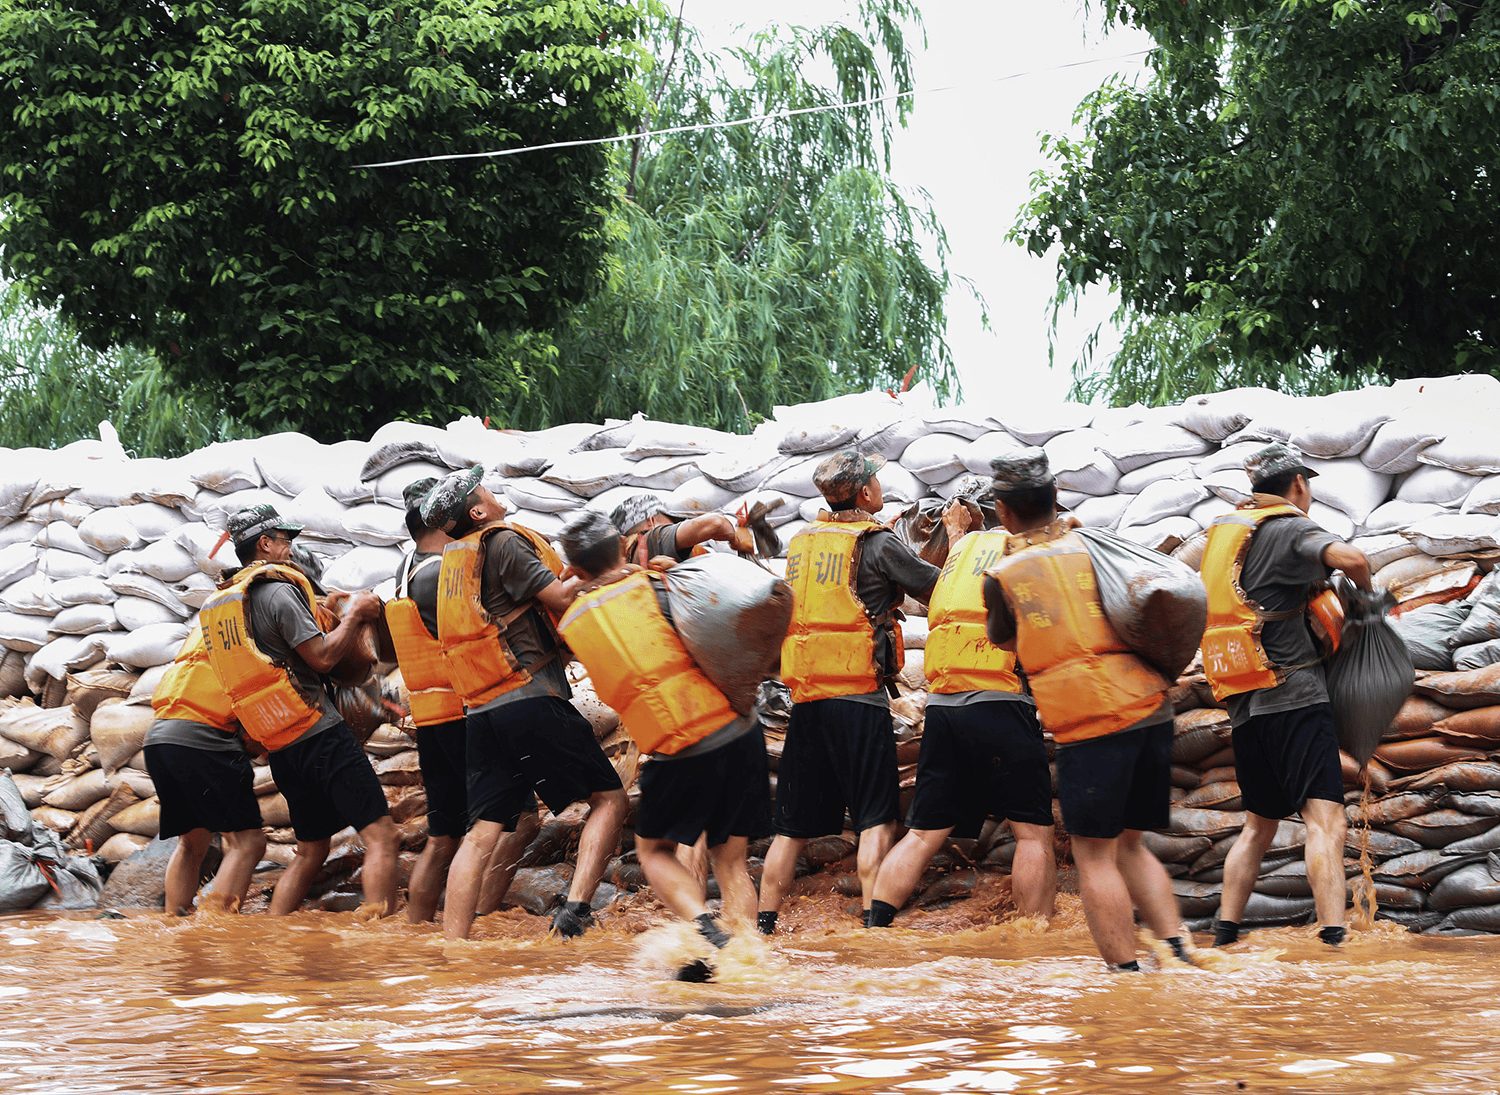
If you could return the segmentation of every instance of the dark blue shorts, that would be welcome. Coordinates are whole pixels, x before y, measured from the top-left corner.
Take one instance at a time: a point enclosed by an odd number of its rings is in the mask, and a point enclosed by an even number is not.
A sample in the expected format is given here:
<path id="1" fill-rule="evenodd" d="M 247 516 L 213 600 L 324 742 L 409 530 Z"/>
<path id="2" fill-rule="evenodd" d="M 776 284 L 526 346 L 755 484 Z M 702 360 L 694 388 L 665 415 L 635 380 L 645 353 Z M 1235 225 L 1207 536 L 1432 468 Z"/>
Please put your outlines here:
<path id="1" fill-rule="evenodd" d="M 709 848 L 723 844 L 730 836 L 757 839 L 772 833 L 768 766 L 763 730 L 758 726 L 731 742 L 707 753 L 673 760 L 648 760 L 641 768 L 639 785 L 641 796 L 634 830 L 638 836 L 692 845 L 705 832 Z"/>
<path id="2" fill-rule="evenodd" d="M 1109 839 L 1117 837 L 1125 830 L 1165 829 L 1170 823 L 1170 758 L 1174 723 L 1168 721 L 1059 747 L 1056 753 L 1058 796 L 1067 832 L 1076 836 Z"/>
<path id="3" fill-rule="evenodd" d="M 546 696 L 515 702 L 468 716 L 466 740 L 468 813 L 470 826 L 478 821 L 497 822 L 513 830 L 520 814 L 534 809 L 537 796 L 556 814 L 598 792 L 622 789 L 622 782 L 597 742 L 590 723 L 564 698 Z"/>
<path id="4" fill-rule="evenodd" d="M 321 732 L 299 740 L 269 755 L 269 764 L 278 789 L 286 799 L 297 840 L 311 842 L 329 838 L 349 825 L 359 831 L 389 813 L 384 792 L 368 759 L 345 722 L 340 721 Z"/>
<path id="5" fill-rule="evenodd" d="M 798 840 L 843 832 L 846 805 L 856 833 L 895 820 L 900 812 L 895 740 L 891 715 L 888 708 L 837 698 L 793 704 L 778 771 L 775 807 L 775 831 Z"/>
<path id="6" fill-rule="evenodd" d="M 466 782 L 466 720 L 460 719 L 437 725 L 417 728 L 416 735 L 419 760 L 427 801 L 427 826 L 429 835 L 462 838 L 467 829 L 468 818 Z"/>
<path id="7" fill-rule="evenodd" d="M 1236 773 L 1245 809 L 1267 819 L 1283 819 L 1300 810 L 1308 799 L 1322 799 L 1343 803 L 1343 775 L 1332 708 L 1328 702 L 1302 708 L 1254 716 L 1232 731 Z"/>
<path id="8" fill-rule="evenodd" d="M 254 771 L 250 758 L 242 751 L 210 751 L 169 743 L 146 745 L 144 752 L 147 770 L 155 786 L 160 808 L 160 838 L 166 839 L 184 834 L 195 829 L 230 833 L 262 829 L 262 820 L 253 787 Z"/>
<path id="9" fill-rule="evenodd" d="M 995 701 L 956 706 L 927 706 L 913 801 L 906 820 L 907 828 L 926 830 L 953 829 L 953 837 L 977 837 L 986 816 L 1045 826 L 1052 826 L 1052 782 L 1042 730 L 1030 703 Z"/>

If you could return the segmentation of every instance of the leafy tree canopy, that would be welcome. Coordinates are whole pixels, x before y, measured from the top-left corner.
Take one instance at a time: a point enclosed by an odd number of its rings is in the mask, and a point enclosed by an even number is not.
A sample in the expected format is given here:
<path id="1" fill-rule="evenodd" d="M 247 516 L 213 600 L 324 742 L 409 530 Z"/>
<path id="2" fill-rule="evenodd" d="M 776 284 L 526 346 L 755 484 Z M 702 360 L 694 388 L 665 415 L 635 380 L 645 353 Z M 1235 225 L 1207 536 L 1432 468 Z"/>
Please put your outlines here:
<path id="1" fill-rule="evenodd" d="M 892 184 L 887 173 L 893 124 L 904 122 L 910 99 L 892 103 L 774 118 L 748 126 L 649 137 L 622 147 L 615 158 L 615 183 L 622 197 L 612 211 L 605 288 L 575 309 L 553 338 L 519 347 L 532 377 L 511 403 L 509 424 L 529 427 L 645 412 L 653 417 L 745 430 L 783 404 L 884 385 L 899 386 L 908 373 L 930 380 L 945 395 L 955 380 L 944 332 L 943 300 L 949 285 L 945 238 L 924 194 L 908 197 Z M 651 24 L 655 68 L 644 78 L 653 98 L 642 132 L 869 99 L 913 87 L 906 33 L 918 25 L 916 8 L 905 0 L 871 0 L 860 7 L 858 26 L 792 27 L 760 34 L 745 47 L 708 53 L 678 12 Z"/>
<path id="2" fill-rule="evenodd" d="M 1500 6 L 1477 0 L 1102 0 L 1105 17 L 1142 28 L 1155 38 L 1150 78 L 1140 87 L 1110 82 L 1079 107 L 1084 140 L 1046 139 L 1057 169 L 1040 177 L 1013 235 L 1039 256 L 1059 244 L 1060 302 L 1092 283 L 1109 283 L 1121 294 L 1126 347 L 1101 387 L 1119 398 L 1180 397 L 1192 390 L 1287 377 L 1295 389 L 1341 386 L 1375 374 L 1394 378 L 1500 366 L 1500 210 L 1493 164 L 1500 137 Z"/>
<path id="3" fill-rule="evenodd" d="M 225 393 L 225 410 L 260 429 L 296 428 L 324 438 L 364 434 L 391 417 L 439 417 L 482 406 L 500 377 L 489 353 L 492 332 L 547 327 L 595 286 L 603 250 L 608 155 L 596 147 L 377 170 L 355 168 L 369 162 L 602 136 L 632 125 L 645 103 L 637 80 L 639 5 L 608 0 L 440 0 L 416 6 L 391 0 L 178 0 L 0 0 L 0 242 L 5 270 L 37 301 L 56 303 L 92 349 L 130 345 L 155 354 L 172 384 Z"/>

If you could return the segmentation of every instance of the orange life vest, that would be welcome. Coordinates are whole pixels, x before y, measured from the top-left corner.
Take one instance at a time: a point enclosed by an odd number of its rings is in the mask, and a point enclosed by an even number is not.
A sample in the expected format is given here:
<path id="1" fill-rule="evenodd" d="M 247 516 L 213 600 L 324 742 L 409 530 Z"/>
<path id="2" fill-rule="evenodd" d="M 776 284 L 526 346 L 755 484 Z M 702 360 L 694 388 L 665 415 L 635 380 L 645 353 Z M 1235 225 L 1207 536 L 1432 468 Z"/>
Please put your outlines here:
<path id="1" fill-rule="evenodd" d="M 782 673 L 796 703 L 871 693 L 887 683 L 875 661 L 875 627 L 889 628 L 897 672 L 905 664 L 901 633 L 895 612 L 873 621 L 855 590 L 864 537 L 879 526 L 862 514 L 864 519 L 844 522 L 828 520 L 825 515 L 796 535 L 788 547 L 786 577 L 794 592 L 793 619 L 782 648 Z"/>
<path id="2" fill-rule="evenodd" d="M 1007 534 L 1001 530 L 971 532 L 963 536 L 950 552 L 930 599 L 928 613 L 929 633 L 924 652 L 924 670 L 932 693 L 946 694 L 974 691 L 1021 692 L 1021 683 L 1015 670 L 1016 656 L 994 645 L 987 637 L 982 591 L 982 574 L 1003 559 Z"/>
<path id="3" fill-rule="evenodd" d="M 210 597 L 201 610 L 200 620 L 208 661 L 232 703 L 234 712 L 247 735 L 272 752 L 292 743 L 317 723 L 324 713 L 321 705 L 309 702 L 299 690 L 288 669 L 273 662 L 255 645 L 246 612 L 249 586 L 260 581 L 285 581 L 297 587 L 305 596 L 309 610 L 316 620 L 318 607 L 312 585 L 299 569 L 274 563 L 258 563 L 239 571 L 230 585 Z"/>
<path id="4" fill-rule="evenodd" d="M 986 573 L 998 582 L 1017 625 L 1017 661 L 1025 669 L 1041 722 L 1059 743 L 1072 743 L 1119 732 L 1141 721 L 1161 707 L 1170 683 L 1126 645 L 1106 619 L 1097 590 L 1096 576 L 1083 539 L 1057 522 L 1039 534 L 1010 538 L 1006 548 L 1015 550 Z"/>
<path id="5" fill-rule="evenodd" d="M 673 754 L 699 742 L 737 717 L 724 694 L 702 673 L 661 611 L 653 584 L 663 579 L 644 570 L 578 597 L 562 618 L 560 629 L 574 655 L 586 666 L 598 698 L 619 713 L 623 725 L 643 753 Z"/>
<path id="6" fill-rule="evenodd" d="M 1216 699 L 1280 685 L 1293 667 L 1275 666 L 1265 651 L 1260 633 L 1266 621 L 1293 619 L 1311 610 L 1329 647 L 1336 650 L 1344 613 L 1332 591 L 1321 592 L 1309 605 L 1281 612 L 1268 612 L 1248 596 L 1241 583 L 1242 567 L 1255 531 L 1267 520 L 1306 514 L 1285 502 L 1272 502 L 1262 495 L 1216 520 L 1209 530 L 1200 568 L 1208 595 L 1208 619 L 1201 646 L 1204 670 Z"/>
<path id="7" fill-rule="evenodd" d="M 413 722 L 420 727 L 434 726 L 460 719 L 464 716 L 464 701 L 455 691 L 449 679 L 441 645 L 428 631 L 415 602 L 408 594 L 409 583 L 418 571 L 441 564 L 441 556 L 432 556 L 416 564 L 414 556 L 407 561 L 397 598 L 385 604 L 384 611 L 408 696 Z"/>
<path id="8" fill-rule="evenodd" d="M 236 734 L 238 727 L 232 702 L 211 666 L 201 627 L 190 630 L 172 665 L 163 676 L 153 692 L 151 701 L 156 718 L 185 720 L 212 727 L 229 735 Z"/>
<path id="9" fill-rule="evenodd" d="M 445 546 L 439 579 L 438 613 L 439 641 L 451 686 L 469 708 L 479 707 L 532 681 L 531 671 L 521 668 L 503 635 L 506 628 L 526 611 L 537 605 L 532 600 L 520 605 L 504 618 L 494 619 L 482 609 L 481 596 L 484 541 L 502 531 L 512 531 L 524 539 L 553 574 L 560 576 L 564 566 L 549 542 L 533 529 L 498 521 L 486 525 Z M 540 611 L 550 629 L 556 624 L 549 612 Z"/>

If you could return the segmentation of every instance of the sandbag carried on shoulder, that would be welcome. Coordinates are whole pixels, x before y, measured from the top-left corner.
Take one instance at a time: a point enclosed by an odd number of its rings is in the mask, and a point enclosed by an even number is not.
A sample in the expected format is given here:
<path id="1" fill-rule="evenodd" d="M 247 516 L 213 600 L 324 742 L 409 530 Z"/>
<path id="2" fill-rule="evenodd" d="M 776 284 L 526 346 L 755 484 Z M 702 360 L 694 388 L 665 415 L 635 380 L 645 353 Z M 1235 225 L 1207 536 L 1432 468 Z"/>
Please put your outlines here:
<path id="1" fill-rule="evenodd" d="M 790 586 L 753 562 L 725 553 L 712 553 L 677 564 L 664 577 L 673 623 L 687 651 L 710 681 L 723 692 L 736 713 L 749 716 L 755 709 L 757 690 L 777 659 L 792 616 L 793 594 Z"/>
<path id="2" fill-rule="evenodd" d="M 1338 648 L 1327 664 L 1327 686 L 1340 745 L 1361 767 L 1372 757 L 1385 732 L 1412 692 L 1415 672 L 1410 652 L 1386 616 L 1393 601 L 1386 591 L 1364 592 L 1343 582 L 1340 593 L 1345 606 L 1345 620 Z"/>
<path id="3" fill-rule="evenodd" d="M 1207 593 L 1196 571 L 1182 562 L 1129 541 L 1110 530 L 1084 527 L 1077 530 L 1085 543 L 1098 581 L 1098 590 L 1105 617 L 1128 646 L 1173 682 L 1194 658 L 1200 644 L 1207 620 Z"/>

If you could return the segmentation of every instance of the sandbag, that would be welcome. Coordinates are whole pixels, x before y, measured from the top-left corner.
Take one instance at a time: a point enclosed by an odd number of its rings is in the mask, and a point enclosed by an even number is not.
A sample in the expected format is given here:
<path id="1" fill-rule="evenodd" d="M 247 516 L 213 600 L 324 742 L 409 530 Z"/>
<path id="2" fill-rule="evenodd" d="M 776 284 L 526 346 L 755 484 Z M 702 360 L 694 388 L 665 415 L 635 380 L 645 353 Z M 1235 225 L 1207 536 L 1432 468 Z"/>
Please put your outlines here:
<path id="1" fill-rule="evenodd" d="M 628 476 L 629 466 L 618 451 L 605 449 L 564 454 L 551 464 L 541 477 L 543 481 L 554 484 L 582 497 L 592 497 L 606 490 L 622 485 Z"/>
<path id="2" fill-rule="evenodd" d="M 723 692 L 736 712 L 745 716 L 753 712 L 757 688 L 775 664 L 791 620 L 793 601 L 791 587 L 749 561 L 722 552 L 693 558 L 670 569 L 664 578 L 674 625 L 687 650 L 712 683 Z"/>
<path id="3" fill-rule="evenodd" d="M 142 669 L 168 664 L 173 661 L 180 645 L 188 630 L 188 626 L 180 623 L 163 623 L 148 626 L 132 632 L 125 632 L 111 638 L 108 647 L 108 655 L 111 660 Z"/>
<path id="4" fill-rule="evenodd" d="M 57 777 L 58 782 L 43 798 L 44 805 L 75 811 L 82 811 L 109 795 L 111 789 L 107 775 L 103 770 L 95 768 L 71 777 Z"/>
<path id="5" fill-rule="evenodd" d="M 1466 646 L 1500 638 L 1500 572 L 1491 571 L 1463 602 L 1468 610 L 1465 618 L 1455 630 L 1454 647 Z M 55 590 L 52 595 L 56 599 Z"/>
<path id="6" fill-rule="evenodd" d="M 1403 704 L 1387 729 L 1382 741 L 1394 741 L 1431 736 L 1433 724 L 1454 713 L 1453 709 L 1449 708 L 1426 696 L 1413 694 Z"/>
<path id="7" fill-rule="evenodd" d="M 1420 772 L 1441 767 L 1462 760 L 1478 760 L 1486 756 L 1483 751 L 1450 743 L 1436 736 L 1384 743 L 1375 748 L 1374 756 L 1390 769 L 1400 772 Z"/>
<path id="8" fill-rule="evenodd" d="M 118 551 L 142 546 L 145 542 L 119 508 L 95 510 L 78 526 L 77 532 L 81 541 L 104 555 Z"/>
<path id="9" fill-rule="evenodd" d="M 987 476 L 991 475 L 991 461 L 996 458 L 1013 454 L 1022 450 L 1023 446 L 1009 431 L 1000 430 L 984 434 L 958 449 L 958 456 L 967 472 Z M 1114 476 L 1118 480 L 1118 471 Z"/>
<path id="10" fill-rule="evenodd" d="M 78 636 L 114 630 L 121 626 L 118 622 L 114 606 L 107 604 L 80 604 L 62 610 L 53 619 L 50 626 L 52 631 L 66 635 Z"/>
<path id="11" fill-rule="evenodd" d="M 181 527 L 173 535 L 174 542 L 185 550 L 201 572 L 216 579 L 222 571 L 238 569 L 240 565 L 231 542 L 226 539 L 221 541 L 221 529 L 215 529 L 201 522 L 192 522 Z"/>
<path id="12" fill-rule="evenodd" d="M 1194 457 L 1173 457 L 1166 459 L 1156 460 L 1138 467 L 1122 475 L 1116 486 L 1117 491 L 1128 494 L 1137 494 L 1153 483 L 1168 479 L 1191 477 L 1196 461 Z M 1240 477 L 1248 485 L 1248 481 L 1241 470 Z"/>
<path id="13" fill-rule="evenodd" d="M 1430 889 L 1439 881 L 1470 862 L 1481 861 L 1488 853 L 1476 852 L 1458 856 L 1447 856 L 1442 849 L 1426 849 L 1385 861 L 1372 869 L 1375 881 Z"/>
<path id="14" fill-rule="evenodd" d="M 1420 549 L 1398 533 L 1383 533 L 1374 535 L 1362 536 L 1350 541 L 1350 545 L 1360 550 L 1366 557 L 1372 574 L 1376 573 L 1390 563 L 1418 554 Z"/>
<path id="15" fill-rule="evenodd" d="M 1374 510 L 1385 502 L 1391 485 L 1392 476 L 1373 471 L 1355 459 L 1319 460 L 1308 457 L 1308 467 L 1318 473 L 1312 487 L 1316 500 L 1342 512 L 1356 525 L 1361 525 Z"/>
<path id="16" fill-rule="evenodd" d="M 627 466 L 623 484 L 647 490 L 669 492 L 700 474 L 694 458 L 683 456 L 647 456 Z"/>
<path id="17" fill-rule="evenodd" d="M 901 455 L 899 463 L 924 483 L 933 484 L 946 481 L 969 470 L 960 454 L 966 451 L 970 443 L 969 439 L 950 433 L 933 432 L 913 441 Z"/>
<path id="18" fill-rule="evenodd" d="M 696 456 L 719 451 L 740 438 L 736 435 L 705 427 L 643 419 L 638 423 L 623 454 L 626 461 L 639 461 L 647 457 L 664 456 Z M 798 429 L 792 426 L 782 438 L 783 451 L 796 451 Z M 556 462 L 548 473 L 557 468 Z"/>
<path id="19" fill-rule="evenodd" d="M 1122 494 L 1113 494 L 1104 496 L 1087 498 L 1072 510 L 1073 514 L 1084 526 L 1106 528 L 1113 528 L 1117 526 L 1120 516 L 1133 500 L 1133 496 Z"/>
<path id="20" fill-rule="evenodd" d="M 1207 619 L 1206 589 L 1196 573 L 1180 562 L 1137 546 L 1106 530 L 1084 528 L 1077 530 L 1086 543 L 1097 580 L 1099 596 L 1106 618 L 1129 647 L 1159 670 L 1170 681 L 1175 680 L 1195 657 Z"/>
<path id="21" fill-rule="evenodd" d="M 324 570 L 322 584 L 330 591 L 354 592 L 374 588 L 395 575 L 404 555 L 398 548 L 361 545 L 341 556 Z"/>
<path id="22" fill-rule="evenodd" d="M 131 602 L 147 601 L 171 612 L 172 618 L 183 618 L 190 614 L 179 595 L 177 587 L 195 579 L 207 579 L 201 572 L 195 572 L 182 582 L 171 585 L 145 574 L 121 571 L 107 579 L 106 584 L 117 596 L 115 602 L 117 617 L 125 629 L 130 630 L 151 622 L 166 622 L 162 620 L 142 620 L 138 622 L 127 622 L 127 617 L 138 619 L 140 610 L 132 610 Z M 208 588 L 214 588 L 210 580 Z"/>
<path id="23" fill-rule="evenodd" d="M 48 642 L 48 625 L 51 621 L 46 617 L 21 614 L 11 611 L 0 611 L 0 642 L 7 650 L 29 653 L 37 651 Z"/>
<path id="24" fill-rule="evenodd" d="M 1176 834 L 1204 836 L 1215 841 L 1234 834 L 1243 828 L 1246 817 L 1244 812 L 1196 809 L 1179 807 L 1174 804 L 1171 809 L 1169 832 Z"/>
<path id="25" fill-rule="evenodd" d="M 46 876 L 37 864 L 34 850 L 12 840 L 0 840 L 0 913 L 17 912 L 31 908 L 52 887 Z"/>
<path id="26" fill-rule="evenodd" d="M 89 722 L 90 736 L 99 756 L 101 767 L 109 773 L 127 764 L 132 757 L 143 748 L 145 738 L 154 719 L 154 712 L 150 706 L 127 704 L 120 698 L 106 699 L 97 705 Z"/>
<path id="27" fill-rule="evenodd" d="M 1461 812 L 1483 816 L 1500 816 L 1500 791 L 1486 791 L 1464 792 L 1448 791 L 1446 798 L 1446 804 Z"/>
<path id="28" fill-rule="evenodd" d="M 53 616 L 61 607 L 51 596 L 51 587 L 54 583 L 44 573 L 35 573 L 14 583 L 0 592 L 0 605 L 10 611 L 27 615 Z"/>
<path id="29" fill-rule="evenodd" d="M 1460 671 L 1479 669 L 1500 663 L 1500 638 L 1459 647 L 1453 651 L 1453 669 Z"/>
<path id="30" fill-rule="evenodd" d="M 1366 825 L 1377 828 L 1388 828 L 1392 823 L 1432 811 L 1448 792 L 1442 789 L 1410 790 L 1386 795 L 1374 800 L 1346 805 L 1346 818 L 1349 826 Z"/>
<path id="31" fill-rule="evenodd" d="M 93 575 L 52 582 L 47 592 L 50 599 L 61 609 L 81 604 L 112 604 L 119 596 L 114 590 L 110 589 L 103 579 Z"/>
<path id="32" fill-rule="evenodd" d="M 87 722 L 77 717 L 76 712 L 70 707 L 43 709 L 26 700 L 0 714 L 0 735 L 37 752 L 50 755 L 60 760 L 66 759 L 88 740 L 89 730 Z"/>
<path id="33" fill-rule="evenodd" d="M 343 515 L 344 529 L 349 539 L 362 544 L 381 546 L 396 545 L 409 538 L 404 510 L 378 503 L 366 503 L 349 507 Z"/>
<path id="34" fill-rule="evenodd" d="M 1414 683 L 1413 692 L 1430 697 L 1449 708 L 1461 710 L 1500 704 L 1500 666 L 1488 666 L 1484 668 L 1460 672 L 1428 674 Z"/>
<path id="35" fill-rule="evenodd" d="M 1346 615 L 1339 645 L 1326 668 L 1327 686 L 1341 748 L 1362 765 L 1374 754 L 1383 734 L 1412 691 L 1414 670 L 1410 653 L 1385 616 L 1390 600 L 1383 594 L 1350 589 L 1344 598 Z"/>
<path id="36" fill-rule="evenodd" d="M 1478 748 L 1500 748 L 1500 707 L 1483 707 L 1454 713 L 1435 723 L 1432 728 L 1432 732 L 1456 744 Z"/>
<path id="37" fill-rule="evenodd" d="M 1003 409 L 994 413 L 1006 429 L 1026 446 L 1040 446 L 1059 433 L 1082 428 L 1090 424 L 1097 412 L 1093 407 L 1070 401 L 1063 402 L 1011 398 L 1006 400 Z"/>
<path id="38" fill-rule="evenodd" d="M 1432 848 L 1444 847 L 1486 832 L 1500 823 L 1500 817 L 1476 816 L 1452 809 L 1442 809 L 1389 823 L 1386 829 L 1395 834 L 1415 840 L 1425 847 Z"/>
<path id="39" fill-rule="evenodd" d="M 1449 762 L 1433 769 L 1422 771 L 1396 782 L 1402 787 L 1414 789 L 1438 786 L 1445 787 L 1452 791 L 1473 791 L 1500 790 L 1500 764 L 1492 761 L 1470 759 Z"/>
<path id="40" fill-rule="evenodd" d="M 1423 519 L 1440 515 L 1447 511 L 1441 506 L 1429 503 L 1415 503 L 1396 499 L 1380 505 L 1364 521 L 1364 532 L 1371 534 L 1396 532 L 1410 526 Z"/>
<path id="41" fill-rule="evenodd" d="M 1452 653 L 1458 642 L 1458 631 L 1468 616 L 1471 607 L 1466 601 L 1425 605 L 1391 620 L 1390 626 L 1405 646 L 1414 667 L 1422 670 L 1451 671 L 1454 666 Z"/>
<path id="42" fill-rule="evenodd" d="M 1480 477 L 1461 472 L 1424 464 L 1406 476 L 1397 488 L 1395 496 L 1398 500 L 1417 503 L 1427 503 L 1456 508 L 1481 481 Z"/>
<path id="43" fill-rule="evenodd" d="M 1193 457 L 1208 451 L 1211 445 L 1200 436 L 1181 426 L 1159 424 L 1147 421 L 1120 430 L 1104 438 L 1099 448 L 1111 458 L 1124 474 L 1142 466 L 1170 458 Z"/>
<path id="44" fill-rule="evenodd" d="M 1060 489 L 1077 491 L 1090 496 L 1106 495 L 1113 492 L 1120 478 L 1120 471 L 1113 461 L 1097 448 L 1104 435 L 1092 429 L 1079 429 L 1058 434 L 1042 446 L 1048 457 L 1048 463 Z"/>
<path id="45" fill-rule="evenodd" d="M 147 837 L 154 837 L 160 832 L 158 799 L 150 798 L 122 809 L 110 819 L 110 823 L 118 832 L 125 832 Z"/>
<path id="46" fill-rule="evenodd" d="M 1500 519 L 1488 514 L 1451 514 L 1426 518 L 1401 532 L 1426 554 L 1439 558 L 1461 554 L 1491 550 L 1500 546 Z"/>

